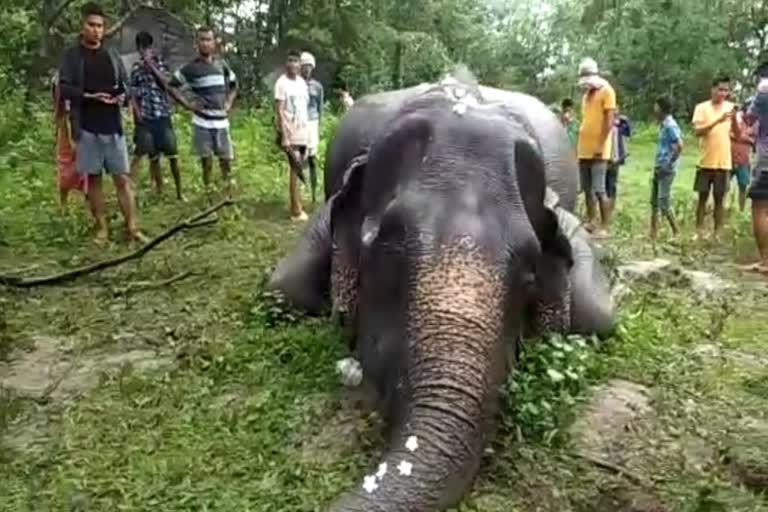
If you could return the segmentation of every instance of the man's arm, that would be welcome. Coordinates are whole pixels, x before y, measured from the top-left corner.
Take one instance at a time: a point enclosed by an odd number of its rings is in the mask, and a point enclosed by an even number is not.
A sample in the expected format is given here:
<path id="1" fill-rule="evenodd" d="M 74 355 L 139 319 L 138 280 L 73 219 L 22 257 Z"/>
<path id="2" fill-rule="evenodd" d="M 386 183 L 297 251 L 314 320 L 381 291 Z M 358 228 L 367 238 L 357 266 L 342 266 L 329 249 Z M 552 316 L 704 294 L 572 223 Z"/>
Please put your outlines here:
<path id="1" fill-rule="evenodd" d="M 227 112 L 231 109 L 237 96 L 239 87 L 238 86 L 238 81 L 236 75 L 229 65 L 225 61 L 223 65 L 226 70 L 226 74 L 228 77 L 228 93 L 226 99 L 225 108 Z"/>
<path id="2" fill-rule="evenodd" d="M 604 116 L 602 129 L 601 133 L 600 138 L 601 143 L 599 147 L 605 147 L 605 146 L 613 128 L 615 120 L 615 109 L 607 109 Z M 602 155 L 602 151 L 602 150 L 598 152 Z"/>
<path id="3" fill-rule="evenodd" d="M 322 85 L 318 82 L 319 91 L 319 95 L 318 116 L 318 123 L 319 125 L 321 121 L 324 108 L 324 89 Z"/>
<path id="4" fill-rule="evenodd" d="M 192 112 L 198 112 L 202 109 L 191 103 L 179 92 L 178 88 L 183 86 L 186 81 L 183 68 L 176 71 L 169 80 L 151 61 L 145 61 L 150 71 L 153 75 L 174 100 L 186 109 Z"/>
<path id="5" fill-rule="evenodd" d="M 78 76 L 79 70 L 74 61 L 76 60 L 73 54 L 76 50 L 74 49 L 68 49 L 62 56 L 59 67 L 59 86 L 62 98 L 74 103 L 79 103 L 84 97 L 81 81 Z"/>
<path id="6" fill-rule="evenodd" d="M 704 124 L 703 117 L 699 108 L 697 107 L 695 111 L 693 120 L 694 132 L 697 137 L 701 137 L 705 135 L 719 124 L 726 121 L 733 114 L 729 112 L 725 113 L 715 120 L 708 124 Z"/>
<path id="7" fill-rule="evenodd" d="M 281 145 L 283 148 L 287 148 L 289 144 L 287 139 L 288 127 L 285 111 L 285 106 L 287 98 L 282 84 L 278 82 L 275 87 L 275 113 L 279 130 L 281 137 Z"/>

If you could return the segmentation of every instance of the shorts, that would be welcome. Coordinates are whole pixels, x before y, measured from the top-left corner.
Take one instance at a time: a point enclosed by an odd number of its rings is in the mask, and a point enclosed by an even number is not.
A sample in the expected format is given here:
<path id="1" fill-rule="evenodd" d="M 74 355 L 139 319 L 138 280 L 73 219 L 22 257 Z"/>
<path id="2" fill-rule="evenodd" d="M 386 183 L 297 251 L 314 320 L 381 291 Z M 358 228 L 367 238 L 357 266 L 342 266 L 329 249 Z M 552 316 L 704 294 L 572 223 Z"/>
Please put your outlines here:
<path id="1" fill-rule="evenodd" d="M 100 175 L 105 171 L 114 176 L 127 174 L 129 169 L 127 145 L 123 134 L 94 134 L 86 131 L 82 131 L 76 147 L 76 169 L 80 175 Z"/>
<path id="2" fill-rule="evenodd" d="M 748 195 L 753 201 L 768 201 L 768 168 L 764 169 L 761 169 L 753 182 Z"/>
<path id="3" fill-rule="evenodd" d="M 697 168 L 696 176 L 694 184 L 694 191 L 703 194 L 708 194 L 711 187 L 715 197 L 723 198 L 727 192 L 729 180 L 730 170 L 717 169 Z"/>
<path id="4" fill-rule="evenodd" d="M 589 194 L 600 194 L 602 195 L 606 193 L 606 185 L 607 161 L 603 160 L 579 159 L 580 175 L 580 179 L 582 191 Z"/>
<path id="5" fill-rule="evenodd" d="M 136 124 L 134 132 L 135 156 L 141 156 L 148 155 L 150 159 L 154 160 L 160 157 L 161 154 L 170 157 L 177 157 L 177 142 L 170 117 L 160 119 L 141 121 Z"/>
<path id="6" fill-rule="evenodd" d="M 319 143 L 319 121 L 315 120 L 310 120 L 307 124 L 308 132 L 307 155 L 310 156 L 316 156 L 317 154 Z"/>
<path id="7" fill-rule="evenodd" d="M 608 198 L 614 199 L 617 194 L 617 186 L 620 164 L 616 163 L 612 163 L 607 166 L 606 173 L 606 182 L 605 191 Z"/>
<path id="8" fill-rule="evenodd" d="M 213 155 L 222 160 L 232 160 L 234 156 L 232 143 L 229 128 L 205 128 L 197 125 L 193 125 L 193 133 L 192 144 L 194 154 L 201 158 L 211 158 Z"/>
<path id="9" fill-rule="evenodd" d="M 731 177 L 735 176 L 736 177 L 739 188 L 744 189 L 749 186 L 750 183 L 751 173 L 749 165 L 735 165 L 733 170 L 731 172 Z"/>
<path id="10" fill-rule="evenodd" d="M 650 203 L 653 210 L 659 209 L 663 212 L 668 212 L 671 208 L 671 188 L 675 178 L 676 174 L 668 171 L 664 172 L 657 168 L 654 172 L 651 185 L 651 192 Z"/>

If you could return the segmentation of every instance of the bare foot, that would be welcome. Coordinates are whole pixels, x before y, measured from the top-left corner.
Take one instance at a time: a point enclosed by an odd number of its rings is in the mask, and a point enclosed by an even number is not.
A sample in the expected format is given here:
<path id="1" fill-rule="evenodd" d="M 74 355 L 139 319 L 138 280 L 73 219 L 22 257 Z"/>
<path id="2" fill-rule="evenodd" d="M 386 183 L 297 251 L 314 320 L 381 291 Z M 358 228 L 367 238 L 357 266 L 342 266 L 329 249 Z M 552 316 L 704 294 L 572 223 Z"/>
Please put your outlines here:
<path id="1" fill-rule="evenodd" d="M 144 244 L 146 244 L 149 240 L 144 234 L 137 230 L 133 232 L 129 233 L 129 238 L 131 242 L 138 242 Z"/>
<path id="2" fill-rule="evenodd" d="M 308 215 L 303 211 L 298 215 L 290 217 L 293 222 L 304 222 L 308 220 Z"/>
<path id="3" fill-rule="evenodd" d="M 763 273 L 764 274 L 768 274 L 768 263 L 757 262 L 751 264 L 745 265 L 741 265 L 738 267 L 742 270 L 753 272 Z"/>
<path id="4" fill-rule="evenodd" d="M 101 230 L 96 233 L 94 238 L 94 242 L 97 246 L 102 247 L 106 246 L 109 241 L 109 236 L 107 230 Z"/>

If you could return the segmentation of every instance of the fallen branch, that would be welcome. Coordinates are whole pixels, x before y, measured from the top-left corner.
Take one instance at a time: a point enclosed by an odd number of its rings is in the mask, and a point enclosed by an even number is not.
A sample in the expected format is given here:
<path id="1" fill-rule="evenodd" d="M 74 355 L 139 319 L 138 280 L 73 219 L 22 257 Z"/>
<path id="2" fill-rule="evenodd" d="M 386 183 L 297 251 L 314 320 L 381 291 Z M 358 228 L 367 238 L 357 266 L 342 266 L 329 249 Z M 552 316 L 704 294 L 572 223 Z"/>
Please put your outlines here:
<path id="1" fill-rule="evenodd" d="M 114 296 L 126 295 L 132 293 L 156 289 L 168 286 L 182 280 L 195 274 L 191 271 L 187 271 L 170 278 L 156 282 L 144 282 L 134 283 L 126 287 L 114 290 Z"/>
<path id="2" fill-rule="evenodd" d="M 21 288 L 28 288 L 37 286 L 58 284 L 75 279 L 79 277 L 119 265 L 128 261 L 140 258 L 156 246 L 183 230 L 212 224 L 216 219 L 202 220 L 222 208 L 234 204 L 233 200 L 227 199 L 195 215 L 184 221 L 173 226 L 133 252 L 108 260 L 95 263 L 51 276 L 26 278 L 16 276 L 0 275 L 0 285 Z"/>
<path id="3" fill-rule="evenodd" d="M 593 464 L 594 465 L 602 469 L 608 470 L 626 478 L 641 487 L 647 488 L 652 488 L 655 486 L 639 474 L 633 472 L 627 468 L 598 457 L 591 454 L 579 452 L 574 452 L 575 456 Z"/>

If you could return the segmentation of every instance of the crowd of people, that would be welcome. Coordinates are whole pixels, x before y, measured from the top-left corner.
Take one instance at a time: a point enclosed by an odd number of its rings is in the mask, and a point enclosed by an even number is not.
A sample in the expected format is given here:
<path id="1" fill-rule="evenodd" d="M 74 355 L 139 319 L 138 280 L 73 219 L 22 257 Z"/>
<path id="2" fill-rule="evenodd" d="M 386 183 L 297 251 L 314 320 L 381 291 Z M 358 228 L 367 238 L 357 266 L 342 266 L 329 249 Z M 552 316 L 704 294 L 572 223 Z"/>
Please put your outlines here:
<path id="1" fill-rule="evenodd" d="M 197 57 L 177 70 L 171 71 L 155 48 L 152 35 L 144 30 L 136 35 L 136 47 L 139 57 L 128 74 L 118 53 L 103 45 L 106 15 L 98 4 L 88 3 L 83 7 L 81 32 L 78 42 L 63 53 L 53 86 L 60 202 L 66 206 L 70 191 L 79 190 L 85 194 L 96 226 L 96 241 L 101 244 L 109 238 L 101 176 L 105 173 L 112 177 L 130 239 L 142 242 L 147 240 L 138 227 L 133 185 L 138 180 L 142 162 L 147 156 L 152 185 L 159 193 L 163 187 L 161 158 L 166 157 L 174 181 L 176 198 L 184 202 L 176 135 L 172 121 L 174 101 L 192 114 L 192 150 L 200 162 L 204 184 L 208 193 L 212 191 L 214 159 L 218 161 L 225 195 L 233 195 L 232 162 L 234 158 L 234 146 L 230 131 L 229 115 L 238 93 L 238 80 L 234 71 L 218 53 L 216 34 L 210 27 L 197 28 Z M 309 166 L 312 202 L 316 200 L 319 129 L 325 99 L 322 85 L 312 77 L 316 64 L 313 54 L 292 52 L 288 56 L 284 73 L 277 79 L 274 92 L 277 141 L 287 157 L 290 173 L 290 210 L 293 221 L 305 221 L 308 217 L 302 208 L 298 181 L 305 182 L 303 167 Z M 120 109 L 130 106 L 134 118 L 133 151 L 131 162 Z M 354 103 L 351 95 L 342 87 L 339 92 L 341 103 L 347 109 Z"/>
<path id="2" fill-rule="evenodd" d="M 55 118 L 60 199 L 64 205 L 71 190 L 84 191 L 96 225 L 96 240 L 101 243 L 109 238 L 101 180 L 104 173 L 111 175 L 130 239 L 141 241 L 147 240 L 138 227 L 133 185 L 138 179 L 143 158 L 148 157 L 151 181 L 157 192 L 163 189 L 161 157 L 167 158 L 178 200 L 184 201 L 177 142 L 172 121 L 173 101 L 192 113 L 192 148 L 200 163 L 205 188 L 211 192 L 214 158 L 218 163 L 226 195 L 233 194 L 232 161 L 235 153 L 228 119 L 239 89 L 237 75 L 218 54 L 216 35 L 210 27 L 197 28 L 197 57 L 172 72 L 155 49 L 151 33 L 141 31 L 136 37 L 137 61 L 128 74 L 118 53 L 103 45 L 105 14 L 100 6 L 90 2 L 83 7 L 81 34 L 77 44 L 64 51 L 54 83 Z M 694 189 L 698 196 L 696 223 L 698 237 L 702 237 L 709 198 L 713 198 L 714 236 L 718 235 L 724 224 L 724 204 L 730 182 L 735 178 L 739 191 L 739 209 L 745 210 L 747 197 L 751 198 L 754 231 L 761 259 L 749 269 L 768 273 L 768 63 L 756 71 L 756 93 L 741 106 L 730 101 L 731 85 L 729 77 L 720 77 L 713 82 L 710 99 L 697 104 L 692 119 L 693 132 L 700 142 Z M 585 225 L 596 238 L 608 236 L 617 198 L 619 171 L 628 158 L 625 139 L 632 136 L 631 123 L 619 111 L 615 89 L 599 71 L 597 63 L 588 57 L 579 64 L 579 84 L 583 92 L 580 121 L 576 120 L 574 101 L 565 98 L 558 111 L 579 162 L 579 180 L 586 207 Z M 284 71 L 274 85 L 276 142 L 286 155 L 289 171 L 289 207 L 292 220 L 299 222 L 308 220 L 301 201 L 300 184 L 306 184 L 304 169 L 308 167 L 312 202 L 316 201 L 320 128 L 325 100 L 323 85 L 312 76 L 317 64 L 312 53 L 289 51 Z M 679 232 L 673 213 L 671 195 L 683 148 L 683 137 L 669 98 L 658 98 L 653 106 L 660 127 L 650 190 L 651 238 L 656 241 L 661 215 L 668 223 L 674 237 Z M 134 116 L 133 153 L 130 163 L 120 108 L 130 106 Z M 354 103 L 347 90 L 339 90 L 341 104 L 347 109 Z M 755 166 L 751 166 L 753 148 L 757 156 Z"/>
<path id="3" fill-rule="evenodd" d="M 761 261 L 743 268 L 768 273 L 768 64 L 762 64 L 756 72 L 756 90 L 742 105 L 731 102 L 731 81 L 729 77 L 719 77 L 713 81 L 710 98 L 696 105 L 691 121 L 693 131 L 699 142 L 699 155 L 693 189 L 698 196 L 696 215 L 697 238 L 704 237 L 707 207 L 712 196 L 714 236 L 718 236 L 724 224 L 726 196 L 731 182 L 735 180 L 738 187 L 738 203 L 740 211 L 745 210 L 747 197 L 751 198 L 753 227 Z M 619 114 L 615 89 L 599 72 L 597 62 L 587 57 L 579 66 L 579 84 L 583 91 L 580 122 L 576 120 L 573 101 L 568 98 L 562 101 L 558 113 L 576 153 L 579 164 L 581 190 L 584 195 L 586 211 L 585 225 L 595 238 L 607 237 L 612 214 L 615 208 L 619 168 L 625 163 L 627 158 L 625 138 L 631 137 L 632 129 L 628 119 Z M 652 242 L 657 240 L 660 216 L 666 218 L 674 238 L 679 231 L 672 209 L 672 186 L 676 178 L 683 149 L 683 134 L 674 116 L 671 98 L 661 97 L 654 102 L 654 111 L 660 128 L 650 187 L 650 234 Z M 755 166 L 751 164 L 753 151 L 756 155 Z"/>

